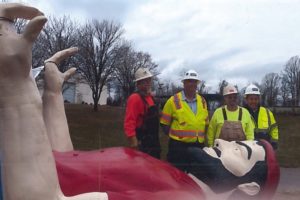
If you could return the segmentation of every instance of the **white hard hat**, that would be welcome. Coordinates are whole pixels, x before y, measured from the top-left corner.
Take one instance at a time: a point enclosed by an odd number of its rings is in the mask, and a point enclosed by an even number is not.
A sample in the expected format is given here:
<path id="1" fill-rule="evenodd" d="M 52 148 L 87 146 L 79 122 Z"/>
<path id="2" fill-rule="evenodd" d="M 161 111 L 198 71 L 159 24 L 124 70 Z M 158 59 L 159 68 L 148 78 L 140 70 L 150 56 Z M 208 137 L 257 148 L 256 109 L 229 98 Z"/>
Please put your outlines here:
<path id="1" fill-rule="evenodd" d="M 149 78 L 153 76 L 151 72 L 146 68 L 139 68 L 135 73 L 135 80 L 134 80 L 135 82 L 145 79 Z"/>
<path id="2" fill-rule="evenodd" d="M 184 75 L 182 81 L 183 82 L 185 80 L 190 80 L 188 79 L 197 80 L 199 83 L 200 81 L 200 80 L 198 76 L 198 73 L 196 71 L 192 70 L 188 70 Z"/>
<path id="3" fill-rule="evenodd" d="M 228 85 L 224 87 L 223 90 L 223 96 L 229 95 L 232 94 L 237 94 L 238 92 L 235 86 L 231 85 Z"/>
<path id="4" fill-rule="evenodd" d="M 260 91 L 258 87 L 256 85 L 252 84 L 250 84 L 245 90 L 245 95 L 253 94 L 258 95 L 260 95 Z"/>

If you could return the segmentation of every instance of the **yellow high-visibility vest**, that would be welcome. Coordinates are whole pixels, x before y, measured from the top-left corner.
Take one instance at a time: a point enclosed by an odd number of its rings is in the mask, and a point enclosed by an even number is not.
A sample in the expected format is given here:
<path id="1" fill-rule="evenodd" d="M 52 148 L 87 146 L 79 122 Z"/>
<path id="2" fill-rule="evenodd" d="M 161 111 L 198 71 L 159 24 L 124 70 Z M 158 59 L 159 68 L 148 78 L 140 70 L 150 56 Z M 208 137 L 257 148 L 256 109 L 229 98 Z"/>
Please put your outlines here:
<path id="1" fill-rule="evenodd" d="M 259 111 L 258 119 L 258 123 L 257 124 L 252 116 L 252 118 L 253 126 L 255 127 L 254 131 L 255 133 L 264 132 L 268 133 L 269 137 L 270 135 L 271 140 L 276 141 L 278 140 L 278 127 L 273 114 L 271 111 L 264 107 L 260 106 Z"/>
<path id="2" fill-rule="evenodd" d="M 196 114 L 192 111 L 187 102 L 182 99 L 182 93 L 180 92 L 169 98 L 165 105 L 163 109 L 161 118 L 159 123 L 170 126 L 169 137 L 175 140 L 184 142 L 189 143 L 198 141 L 202 144 L 205 140 L 205 130 L 208 123 L 208 115 L 207 106 L 204 98 L 197 94 L 196 96 L 197 104 L 197 112 Z"/>

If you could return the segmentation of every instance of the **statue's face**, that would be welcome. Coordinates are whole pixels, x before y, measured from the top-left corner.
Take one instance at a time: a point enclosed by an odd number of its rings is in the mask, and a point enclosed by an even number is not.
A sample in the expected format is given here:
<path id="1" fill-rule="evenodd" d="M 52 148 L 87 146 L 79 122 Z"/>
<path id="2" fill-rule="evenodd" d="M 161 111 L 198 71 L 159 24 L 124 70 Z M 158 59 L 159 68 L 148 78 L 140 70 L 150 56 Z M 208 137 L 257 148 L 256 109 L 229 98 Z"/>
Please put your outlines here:
<path id="1" fill-rule="evenodd" d="M 230 142 L 216 138 L 214 148 L 206 148 L 202 149 L 209 155 L 220 160 L 225 168 L 229 171 L 236 176 L 243 176 L 253 168 L 257 161 L 265 161 L 265 151 L 262 146 L 257 144 L 257 141 L 234 141 Z"/>

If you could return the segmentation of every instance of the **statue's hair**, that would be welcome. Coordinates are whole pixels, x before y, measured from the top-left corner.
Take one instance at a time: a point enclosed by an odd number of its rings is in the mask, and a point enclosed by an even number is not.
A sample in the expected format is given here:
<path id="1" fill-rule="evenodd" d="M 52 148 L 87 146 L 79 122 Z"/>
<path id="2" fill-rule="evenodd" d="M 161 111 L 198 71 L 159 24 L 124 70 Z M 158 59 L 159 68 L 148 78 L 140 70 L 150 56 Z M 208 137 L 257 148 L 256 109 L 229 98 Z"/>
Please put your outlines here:
<path id="1" fill-rule="evenodd" d="M 273 148 L 270 143 L 265 140 L 261 140 L 257 143 L 264 147 L 266 154 L 267 171 L 267 175 L 266 180 L 264 184 L 261 189 L 261 191 L 262 191 L 260 195 L 261 199 L 272 199 L 272 198 L 276 191 L 279 181 L 280 175 L 280 171 L 276 157 L 275 152 Z"/>

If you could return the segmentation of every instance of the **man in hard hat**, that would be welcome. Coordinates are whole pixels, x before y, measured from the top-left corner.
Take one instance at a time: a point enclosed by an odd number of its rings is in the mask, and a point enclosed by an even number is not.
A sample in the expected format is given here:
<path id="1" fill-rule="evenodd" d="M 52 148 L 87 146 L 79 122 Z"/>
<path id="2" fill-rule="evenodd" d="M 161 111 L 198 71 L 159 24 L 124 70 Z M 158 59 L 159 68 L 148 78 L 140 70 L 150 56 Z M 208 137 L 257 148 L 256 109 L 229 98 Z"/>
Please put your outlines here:
<path id="1" fill-rule="evenodd" d="M 245 108 L 248 110 L 252 117 L 253 126 L 255 127 L 254 130 L 254 135 L 256 140 L 263 139 L 269 141 L 272 145 L 274 149 L 277 149 L 278 143 L 278 127 L 276 121 L 272 112 L 268 109 L 260 105 L 260 92 L 259 88 L 255 85 L 251 84 L 246 88 L 245 93 L 245 104 L 246 102 Z"/>
<path id="2" fill-rule="evenodd" d="M 210 122 L 207 134 L 208 144 L 210 147 L 214 145 L 214 140 L 218 138 L 228 141 L 232 141 L 253 140 L 254 138 L 254 128 L 251 120 L 251 116 L 245 108 L 238 106 L 238 92 L 235 86 L 228 84 L 223 90 L 223 94 L 225 105 L 215 110 L 215 111 Z"/>
<path id="3" fill-rule="evenodd" d="M 129 146 L 133 148 L 137 148 L 142 151 L 156 158 L 160 158 L 160 154 L 159 129 L 159 118 L 158 109 L 151 94 L 152 79 L 153 75 L 147 68 L 139 68 L 135 74 L 135 79 L 137 90 L 138 91 L 134 93 L 128 98 L 124 123 L 124 130 L 129 142 Z"/>
<path id="4" fill-rule="evenodd" d="M 187 171 L 187 148 L 193 146 L 202 148 L 204 147 L 206 128 L 208 124 L 208 115 L 207 106 L 206 102 L 204 98 L 197 94 L 197 87 L 200 82 L 197 71 L 192 70 L 188 70 L 184 75 L 182 80 L 184 88 L 183 91 L 176 94 L 169 98 L 164 106 L 161 116 L 160 122 L 162 127 L 165 134 L 169 136 L 168 152 L 167 156 L 167 160 L 175 166 L 183 171 Z"/>

